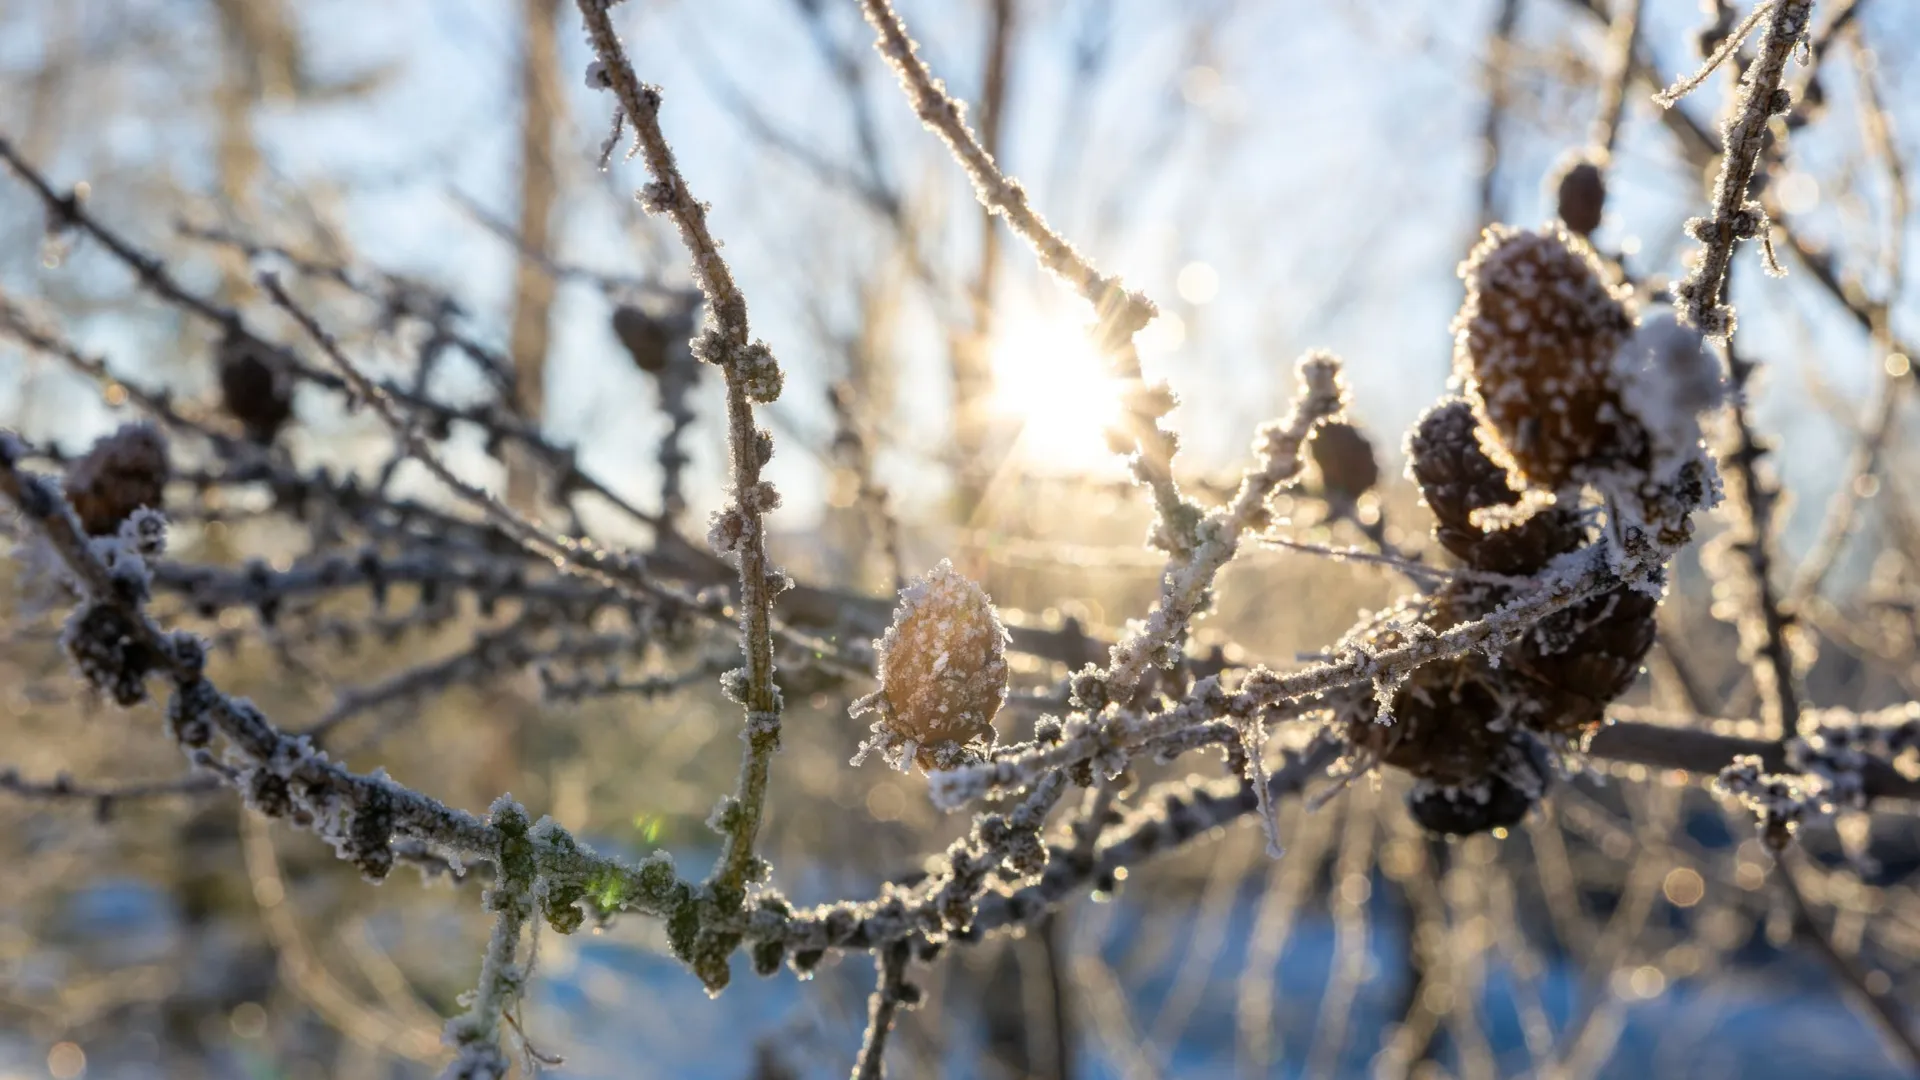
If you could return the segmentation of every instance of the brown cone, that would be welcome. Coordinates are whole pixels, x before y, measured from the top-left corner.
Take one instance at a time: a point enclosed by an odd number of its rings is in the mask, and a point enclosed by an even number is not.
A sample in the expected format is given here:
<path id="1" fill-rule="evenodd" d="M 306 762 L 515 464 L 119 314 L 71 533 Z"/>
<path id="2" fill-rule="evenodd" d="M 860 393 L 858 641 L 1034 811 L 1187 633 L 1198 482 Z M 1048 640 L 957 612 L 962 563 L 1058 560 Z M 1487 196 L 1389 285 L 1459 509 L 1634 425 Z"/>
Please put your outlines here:
<path id="1" fill-rule="evenodd" d="M 1309 447 L 1314 462 L 1321 476 L 1323 488 L 1329 497 L 1352 501 L 1373 488 L 1379 480 L 1380 471 L 1371 442 L 1359 429 L 1345 422 L 1336 421 L 1321 424 L 1316 430 Z"/>
<path id="2" fill-rule="evenodd" d="M 224 340 L 220 347 L 218 372 L 224 408 L 242 424 L 249 438 L 260 443 L 270 443 L 293 415 L 291 388 L 268 356 L 264 344 L 243 335 L 233 335 Z"/>
<path id="3" fill-rule="evenodd" d="M 86 531 L 92 535 L 112 535 L 135 510 L 144 507 L 160 510 L 164 508 L 164 487 L 170 475 L 167 442 L 155 426 L 143 422 L 125 425 L 97 441 L 86 455 L 70 463 L 64 481 L 66 492 Z"/>
<path id="4" fill-rule="evenodd" d="M 1577 155 L 1565 163 L 1551 181 L 1555 191 L 1557 216 L 1569 231 L 1587 238 L 1602 222 L 1607 192 L 1604 173 L 1595 163 Z"/>
<path id="5" fill-rule="evenodd" d="M 1608 456 L 1624 440 L 1613 419 L 1619 412 L 1612 359 L 1632 330 L 1632 315 L 1606 282 L 1603 269 L 1585 242 L 1557 225 L 1538 233 L 1491 226 L 1460 270 L 1468 295 L 1454 322 L 1456 369 L 1477 409 L 1495 436 L 1491 448 L 1525 483 L 1556 491 L 1575 479 L 1578 466 Z"/>
<path id="6" fill-rule="evenodd" d="M 650 374 L 657 374 L 665 369 L 675 343 L 674 337 L 666 323 L 631 305 L 621 305 L 616 308 L 612 317 L 613 330 L 639 369 Z"/>

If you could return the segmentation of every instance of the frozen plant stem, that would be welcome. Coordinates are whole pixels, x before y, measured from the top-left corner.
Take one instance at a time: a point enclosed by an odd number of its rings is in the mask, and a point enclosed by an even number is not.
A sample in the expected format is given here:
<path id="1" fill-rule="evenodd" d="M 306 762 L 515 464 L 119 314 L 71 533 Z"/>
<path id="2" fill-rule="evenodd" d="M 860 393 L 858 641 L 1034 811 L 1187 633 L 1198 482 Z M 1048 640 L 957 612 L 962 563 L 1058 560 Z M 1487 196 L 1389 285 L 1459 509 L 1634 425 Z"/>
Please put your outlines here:
<path id="1" fill-rule="evenodd" d="M 634 560 L 549 534 L 481 487 L 464 480 L 452 472 L 423 437 L 417 425 L 409 423 L 392 395 L 350 361 L 331 334 L 287 293 L 275 275 L 268 273 L 259 278 L 264 291 L 314 342 L 340 371 L 345 386 L 369 404 L 412 455 L 437 479 L 488 516 L 506 535 L 526 550 L 619 591 L 640 596 L 676 597 L 672 589 L 655 582 Z M 697 607 L 689 598 L 678 597 L 690 606 Z"/>
<path id="2" fill-rule="evenodd" d="M 533 866 L 527 841 L 528 825 L 524 811 L 508 797 L 501 797 L 492 807 L 492 823 L 503 835 L 500 879 L 485 892 L 485 904 L 496 916 L 485 952 L 477 988 L 465 1000 L 468 1011 L 448 1022 L 444 1038 L 458 1053 L 443 1075 L 443 1080 L 502 1080 L 510 1067 L 499 1043 L 500 1018 L 514 1008 L 525 985 L 527 973 L 517 959 L 522 935 L 532 911 Z"/>
<path id="3" fill-rule="evenodd" d="M 501 872 L 488 904 L 501 918 L 488 951 L 475 1011 L 448 1031 L 471 1069 L 451 1074 L 464 1080 L 503 1077 L 505 1069 L 484 1070 L 500 1056 L 487 1050 L 497 1033 L 490 1019 L 518 993 L 519 968 L 513 964 L 525 912 L 514 913 L 537 893 L 556 911 L 590 895 L 603 911 L 632 910 L 660 916 L 687 907 L 692 887 L 676 878 L 669 859 L 657 855 L 634 867 L 595 854 L 548 821 L 529 829 L 519 806 L 503 796 L 487 822 L 398 784 L 381 773 L 357 775 L 329 759 L 305 738 L 287 736 L 250 703 L 222 692 L 205 674 L 208 644 L 191 632 L 164 632 L 145 608 L 146 567 L 105 563 L 101 545 L 88 537 L 58 486 L 17 466 L 23 447 L 10 435 L 0 435 L 0 497 L 4 497 L 61 561 L 82 598 L 82 611 L 112 612 L 121 670 L 100 673 L 142 687 L 151 676 L 164 676 L 174 689 L 166 712 L 173 737 L 196 765 L 245 793 L 253 809 L 311 830 L 372 878 L 384 877 L 394 861 L 422 847 L 436 856 L 491 860 Z M 214 757 L 211 746 L 216 734 L 228 743 L 223 759 Z"/>
<path id="4" fill-rule="evenodd" d="M 1641 10 L 1644 0 L 1619 0 L 1609 23 L 1606 50 L 1606 62 L 1591 140 L 1591 146 L 1602 154 L 1602 166 L 1610 162 L 1622 126 L 1627 85 L 1633 70 L 1633 52 L 1638 39 Z"/>
<path id="5" fill-rule="evenodd" d="M 737 910 L 749 883 L 761 877 L 753 848 L 764 810 L 772 757 L 779 744 L 781 699 L 773 680 L 771 617 L 775 572 L 767 556 L 764 514 L 777 506 L 779 497 L 760 474 L 771 453 L 771 438 L 754 423 L 753 401 L 777 397 L 780 374 L 767 347 L 751 340 L 746 303 L 707 225 L 706 205 L 692 196 L 659 125 L 660 90 L 639 80 L 611 24 L 608 0 L 577 0 L 597 62 L 590 72 L 618 99 L 620 115 L 632 124 L 636 147 L 653 179 L 640 194 L 646 208 L 675 222 L 691 260 L 691 273 L 705 297 L 710 326 L 696 343 L 696 354 L 724 369 L 733 497 L 714 531 L 728 534 L 726 545 L 737 558 L 741 584 L 740 618 L 745 669 L 741 692 L 746 713 L 746 747 L 734 796 L 714 817 L 724 836 L 722 854 L 706 885 L 723 911 Z"/>
<path id="6" fill-rule="evenodd" d="M 1778 5 L 1778 0 L 1765 0 L 1723 38 L 1718 46 L 1691 75 L 1685 76 L 1655 95 L 1653 100 L 1664 108 L 1670 108 L 1682 98 L 1700 86 L 1724 63 L 1741 48 L 1757 23 Z"/>
<path id="7" fill-rule="evenodd" d="M 1200 727 L 1222 717 L 1247 718 L 1255 711 L 1349 686 L 1389 685 L 1422 665 L 1477 649 L 1499 646 L 1543 619 L 1623 584 L 1639 585 L 1657 577 L 1673 551 L 1656 546 L 1628 561 L 1619 574 L 1612 570 L 1604 541 L 1567 556 L 1528 593 L 1514 599 L 1482 619 L 1463 622 L 1444 631 L 1417 636 L 1390 649 L 1346 649 L 1331 660 L 1282 675 L 1262 666 L 1249 671 L 1236 692 L 1229 693 L 1212 677 L 1197 683 L 1192 693 L 1171 708 L 1145 715 L 1123 716 L 1104 726 L 1084 717 L 1068 721 L 1061 742 L 1033 747 L 978 765 L 963 766 L 933 774 L 931 792 L 935 804 L 949 811 L 996 790 L 1024 789 L 1049 771 L 1089 760 L 1103 761 L 1108 768 L 1148 743 Z"/>
<path id="8" fill-rule="evenodd" d="M 1688 277 L 1674 288 L 1681 318 L 1711 338 L 1726 340 L 1734 330 L 1733 310 L 1724 301 L 1733 249 L 1739 240 L 1759 236 L 1764 242 L 1769 225 L 1762 207 L 1748 200 L 1748 190 L 1764 145 L 1769 118 L 1789 111 L 1792 98 L 1782 85 L 1787 60 L 1806 32 L 1813 0 L 1775 0 L 1769 11 L 1756 59 L 1746 72 L 1734 110 L 1722 130 L 1723 155 L 1713 194 L 1710 217 L 1692 219 L 1687 223 L 1688 233 L 1702 244 L 1699 256 Z M 1662 96 L 1656 100 L 1670 108 L 1678 98 Z"/>
<path id="9" fill-rule="evenodd" d="M 876 950 L 877 985 L 870 998 L 868 1023 L 852 1074 L 852 1080 L 881 1080 L 886 1075 L 884 1059 L 888 1038 L 900 1008 L 911 1003 L 918 993 L 904 978 L 911 940 L 903 938 Z"/>
<path id="10" fill-rule="evenodd" d="M 1166 667 L 1177 660 L 1193 618 L 1208 606 L 1217 574 L 1237 554 L 1241 540 L 1251 525 L 1264 519 L 1265 505 L 1277 488 L 1295 478 L 1303 466 L 1302 450 L 1318 425 L 1342 412 L 1345 394 L 1338 361 L 1325 354 L 1313 353 L 1302 360 L 1296 368 L 1300 391 L 1287 418 L 1264 426 L 1256 436 L 1257 464 L 1246 472 L 1231 502 L 1202 519 L 1194 531 L 1195 542 L 1188 558 L 1172 560 L 1162 580 L 1160 602 L 1143 629 L 1113 648 L 1108 677 L 1108 694 L 1113 700 L 1126 702 L 1150 665 Z"/>

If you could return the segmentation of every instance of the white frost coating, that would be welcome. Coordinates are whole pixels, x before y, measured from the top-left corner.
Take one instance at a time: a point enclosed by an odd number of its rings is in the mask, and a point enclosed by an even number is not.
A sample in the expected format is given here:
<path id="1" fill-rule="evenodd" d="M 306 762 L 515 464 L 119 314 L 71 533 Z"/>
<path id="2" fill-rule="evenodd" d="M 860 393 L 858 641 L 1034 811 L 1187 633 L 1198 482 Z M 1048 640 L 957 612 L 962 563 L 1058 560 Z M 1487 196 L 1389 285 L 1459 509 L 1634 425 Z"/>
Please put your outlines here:
<path id="1" fill-rule="evenodd" d="M 1867 806 L 1866 772 L 1876 762 L 1908 774 L 1920 763 L 1920 704 L 1908 703 L 1873 713 L 1855 714 L 1843 709 L 1811 710 L 1804 714 L 1805 734 L 1789 738 L 1784 745 L 1786 772 L 1769 774 L 1758 755 L 1742 755 L 1721 771 L 1713 786 L 1721 795 L 1735 799 L 1757 815 L 1764 835 L 1770 842 L 1784 843 L 1807 818 L 1825 818 L 1843 811 Z"/>
<path id="2" fill-rule="evenodd" d="M 1642 424 L 1652 445 L 1656 474 L 1661 473 L 1660 463 L 1687 455 L 1700 441 L 1699 415 L 1724 403 L 1728 387 L 1723 369 L 1698 330 L 1681 324 L 1672 308 L 1663 306 L 1650 312 L 1616 354 L 1613 361 L 1623 408 Z"/>
<path id="3" fill-rule="evenodd" d="M 1304 466 L 1302 451 L 1318 424 L 1341 415 L 1347 397 L 1339 360 L 1325 353 L 1310 353 L 1297 364 L 1298 393 L 1289 416 L 1261 428 L 1255 437 L 1256 465 L 1246 473 L 1233 500 L 1204 519 L 1196 531 L 1198 542 L 1187 560 L 1171 560 L 1163 578 L 1160 601 L 1141 627 L 1112 649 L 1108 683 L 1114 700 L 1125 700 L 1149 667 L 1166 661 L 1182 643 L 1192 621 L 1210 602 L 1213 583 L 1220 570 L 1237 555 L 1242 537 L 1278 487 L 1296 478 Z"/>

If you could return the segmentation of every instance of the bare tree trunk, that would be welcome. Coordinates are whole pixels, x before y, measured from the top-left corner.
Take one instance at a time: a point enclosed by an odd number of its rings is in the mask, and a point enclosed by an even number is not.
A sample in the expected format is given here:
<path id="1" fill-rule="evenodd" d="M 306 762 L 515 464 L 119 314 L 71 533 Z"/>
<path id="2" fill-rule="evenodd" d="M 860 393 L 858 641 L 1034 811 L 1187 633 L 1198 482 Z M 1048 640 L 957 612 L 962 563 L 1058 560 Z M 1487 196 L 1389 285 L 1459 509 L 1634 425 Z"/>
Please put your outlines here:
<path id="1" fill-rule="evenodd" d="M 564 99 L 560 78 L 556 28 L 559 0 L 523 0 L 521 180 L 518 232 L 521 250 L 516 272 L 509 349 L 515 372 L 517 405 L 522 415 L 537 425 L 544 414 L 544 382 L 550 334 L 549 321 L 556 285 L 542 263 L 550 254 L 552 216 L 558 190 L 555 136 Z M 540 497 L 533 463 L 513 446 L 508 449 L 508 502 L 523 512 L 536 511 Z"/>

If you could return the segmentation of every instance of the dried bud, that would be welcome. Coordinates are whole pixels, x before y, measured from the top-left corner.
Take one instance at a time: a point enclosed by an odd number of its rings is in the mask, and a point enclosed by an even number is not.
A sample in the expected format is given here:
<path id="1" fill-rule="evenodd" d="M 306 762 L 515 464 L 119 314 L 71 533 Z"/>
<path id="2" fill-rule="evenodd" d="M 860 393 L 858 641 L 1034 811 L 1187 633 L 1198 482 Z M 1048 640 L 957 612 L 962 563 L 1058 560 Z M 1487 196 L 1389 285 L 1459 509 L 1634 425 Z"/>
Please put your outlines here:
<path id="1" fill-rule="evenodd" d="M 717 554 L 723 557 L 737 552 L 750 532 L 749 519 L 736 508 L 728 507 L 714 512 L 711 517 L 708 538 L 709 547 Z"/>
<path id="2" fill-rule="evenodd" d="M 902 589 L 891 627 L 876 646 L 880 690 L 854 704 L 853 714 L 875 711 L 880 717 L 855 761 L 876 749 L 903 770 L 911 758 L 929 770 L 959 762 L 959 751 L 971 743 L 992 741 L 992 722 L 1006 697 L 1009 673 L 1004 651 L 1007 635 L 986 593 L 943 561 L 927 575 Z"/>
<path id="3" fill-rule="evenodd" d="M 158 510 L 164 507 L 164 489 L 170 474 L 167 442 L 159 430 L 147 422 L 128 424 L 97 441 L 86 455 L 69 464 L 64 483 L 66 493 L 85 530 L 93 536 L 115 535 L 123 523 L 142 507 Z"/>
<path id="4" fill-rule="evenodd" d="M 144 560 L 154 560 L 165 553 L 168 523 L 164 515 L 148 507 L 140 507 L 119 524 L 118 534 L 123 543 Z"/>
<path id="5" fill-rule="evenodd" d="M 123 707 L 130 707 L 146 699 L 145 677 L 161 665 L 163 658 L 138 637 L 134 624 L 118 608 L 106 603 L 92 603 L 80 609 L 69 619 L 62 636 L 62 645 L 85 680 Z"/>
<path id="6" fill-rule="evenodd" d="M 785 943 L 777 938 L 756 943 L 751 948 L 750 953 L 755 973 L 763 977 L 771 977 L 777 974 L 786 959 Z"/>
<path id="7" fill-rule="evenodd" d="M 286 778 L 266 767 L 258 767 L 247 771 L 243 779 L 245 796 L 248 806 L 267 817 L 282 818 L 289 816 L 295 810 L 292 794 Z"/>
<path id="8" fill-rule="evenodd" d="M 637 307 L 630 305 L 619 305 L 612 315 L 612 329 L 638 368 L 644 372 L 657 375 L 667 367 L 672 351 L 677 344 L 675 331 L 664 321 L 656 319 Z"/>
<path id="9" fill-rule="evenodd" d="M 1598 164 L 1579 151 L 1563 160 L 1549 176 L 1548 185 L 1555 195 L 1556 215 L 1568 230 L 1583 237 L 1589 237 L 1603 219 L 1607 191 L 1604 172 Z"/>
<path id="10" fill-rule="evenodd" d="M 583 925 L 586 913 L 579 903 L 585 898 L 585 890 L 577 885 L 556 885 L 549 885 L 549 890 L 540 900 L 541 911 L 548 924 L 555 932 L 565 935 L 574 933 Z"/>
<path id="11" fill-rule="evenodd" d="M 642 185 L 636 192 L 636 197 L 648 214 L 661 215 L 669 215 L 679 206 L 679 200 L 676 187 L 668 182 L 655 180 Z"/>
<path id="12" fill-rule="evenodd" d="M 1576 467 L 1615 451 L 1620 443 L 1612 360 L 1632 329 L 1633 319 L 1586 242 L 1557 226 L 1537 233 L 1491 226 L 1459 271 L 1468 286 L 1466 300 L 1454 322 L 1456 369 L 1476 406 L 1497 438 L 1492 448 L 1526 482 L 1555 491 L 1576 478 Z"/>
<path id="13" fill-rule="evenodd" d="M 1359 429 L 1345 422 L 1335 421 L 1320 424 L 1315 431 L 1309 447 L 1314 462 L 1319 471 L 1324 492 L 1330 498 L 1351 502 L 1374 487 L 1379 479 L 1380 471 L 1371 442 Z"/>
<path id="14" fill-rule="evenodd" d="M 374 788 L 353 811 L 348 837 L 341 854 L 359 869 L 363 877 L 372 882 L 382 881 L 390 873 L 394 860 L 391 839 L 395 823 L 395 814 L 390 798 L 382 791 Z"/>
<path id="15" fill-rule="evenodd" d="M 222 340 L 217 359 L 223 405 L 244 427 L 249 438 L 260 443 L 270 443 L 292 416 L 292 387 L 266 344 L 244 334 L 234 333 Z"/>
<path id="16" fill-rule="evenodd" d="M 755 402 L 765 404 L 777 400 L 783 388 L 784 377 L 769 347 L 763 341 L 756 341 L 739 351 L 734 361 L 734 370 L 742 382 L 747 395 Z"/>
<path id="17" fill-rule="evenodd" d="M 185 747 L 198 749 L 209 745 L 213 734 L 213 725 L 209 714 L 218 704 L 219 699 L 216 691 L 203 678 L 178 687 L 168 701 L 166 712 L 168 725 L 173 737 Z"/>

